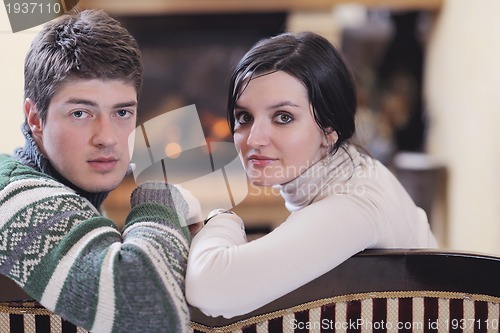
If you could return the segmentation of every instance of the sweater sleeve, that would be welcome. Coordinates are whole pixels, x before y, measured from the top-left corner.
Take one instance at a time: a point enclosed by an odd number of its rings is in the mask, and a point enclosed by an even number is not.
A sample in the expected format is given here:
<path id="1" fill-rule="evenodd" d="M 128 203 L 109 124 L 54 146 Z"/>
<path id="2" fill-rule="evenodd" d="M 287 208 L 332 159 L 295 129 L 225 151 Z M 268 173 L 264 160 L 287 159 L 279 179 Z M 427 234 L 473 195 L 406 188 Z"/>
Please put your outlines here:
<path id="1" fill-rule="evenodd" d="M 88 201 L 53 180 L 33 177 L 14 180 L 5 185 L 0 193 L 0 271 L 15 281 L 31 296 L 48 309 L 80 327 L 95 332 L 132 332 L 136 331 L 155 332 L 163 331 L 184 332 L 188 329 L 189 314 L 184 295 L 184 280 L 190 236 L 175 210 L 155 202 L 146 202 L 135 205 L 128 216 L 124 229 L 121 233 L 112 221 L 100 215 Z"/>
<path id="2" fill-rule="evenodd" d="M 228 318 L 250 312 L 288 293 L 327 272 L 358 252 L 375 244 L 377 235 L 372 209 L 369 204 L 345 196 L 318 201 L 303 209 L 294 213 L 280 226 L 265 236 L 247 243 L 234 216 L 229 214 L 223 214 L 213 218 L 193 239 L 190 251 L 186 280 L 186 295 L 188 302 L 210 316 L 223 316 Z M 324 212 L 330 212 L 327 217 Z"/>

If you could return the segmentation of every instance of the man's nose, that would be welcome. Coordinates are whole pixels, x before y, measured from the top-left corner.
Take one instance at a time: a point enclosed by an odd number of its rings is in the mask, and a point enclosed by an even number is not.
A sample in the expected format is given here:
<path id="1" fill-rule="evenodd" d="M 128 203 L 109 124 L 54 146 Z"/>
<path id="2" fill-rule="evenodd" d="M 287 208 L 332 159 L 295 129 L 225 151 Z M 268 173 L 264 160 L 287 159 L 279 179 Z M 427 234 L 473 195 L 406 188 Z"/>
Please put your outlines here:
<path id="1" fill-rule="evenodd" d="M 112 120 L 106 117 L 102 117 L 96 121 L 96 125 L 94 131 L 93 141 L 94 145 L 104 147 L 114 146 L 117 142 L 117 136 L 115 130 L 116 130 Z"/>

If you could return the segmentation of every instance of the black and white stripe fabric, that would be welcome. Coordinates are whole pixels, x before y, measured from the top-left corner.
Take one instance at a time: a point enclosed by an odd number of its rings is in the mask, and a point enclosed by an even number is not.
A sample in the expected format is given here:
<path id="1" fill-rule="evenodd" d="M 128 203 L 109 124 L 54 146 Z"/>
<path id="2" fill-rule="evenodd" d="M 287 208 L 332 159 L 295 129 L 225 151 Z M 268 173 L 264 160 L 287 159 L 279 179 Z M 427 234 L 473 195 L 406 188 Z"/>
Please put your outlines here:
<path id="1" fill-rule="evenodd" d="M 380 292 L 340 296 L 316 301 L 291 308 L 259 316 L 244 319 L 233 324 L 219 327 L 208 327 L 195 323 L 191 323 L 191 332 L 273 333 L 282 332 L 290 333 L 309 332 L 373 333 L 392 332 L 404 333 L 423 332 L 480 332 L 491 333 L 500 331 L 500 298 L 479 295 L 445 292 L 416 292 L 407 291 L 403 292 Z"/>

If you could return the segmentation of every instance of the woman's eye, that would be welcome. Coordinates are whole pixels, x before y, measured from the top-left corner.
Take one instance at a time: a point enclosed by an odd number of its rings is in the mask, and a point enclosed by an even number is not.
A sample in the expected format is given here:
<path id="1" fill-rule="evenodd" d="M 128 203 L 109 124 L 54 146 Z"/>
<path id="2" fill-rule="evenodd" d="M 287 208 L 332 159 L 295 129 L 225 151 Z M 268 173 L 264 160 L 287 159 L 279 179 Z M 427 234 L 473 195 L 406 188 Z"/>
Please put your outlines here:
<path id="1" fill-rule="evenodd" d="M 275 116 L 275 121 L 280 124 L 286 124 L 291 122 L 292 120 L 293 122 L 293 118 L 290 114 L 286 113 L 279 113 L 279 114 Z"/>
<path id="2" fill-rule="evenodd" d="M 251 121 L 252 120 L 252 116 L 249 114 L 245 112 L 244 112 L 237 114 L 235 117 L 237 123 L 241 124 L 245 124 Z"/>

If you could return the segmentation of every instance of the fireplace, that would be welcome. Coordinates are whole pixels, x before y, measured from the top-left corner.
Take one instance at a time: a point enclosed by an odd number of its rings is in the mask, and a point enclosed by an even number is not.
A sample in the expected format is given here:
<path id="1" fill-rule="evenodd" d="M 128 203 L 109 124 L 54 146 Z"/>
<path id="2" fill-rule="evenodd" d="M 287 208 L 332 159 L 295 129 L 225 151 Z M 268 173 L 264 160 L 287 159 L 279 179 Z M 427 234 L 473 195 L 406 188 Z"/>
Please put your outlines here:
<path id="1" fill-rule="evenodd" d="M 245 13 L 247 14 L 195 15 L 169 15 L 138 17 L 118 17 L 124 26 L 136 37 L 143 53 L 145 67 L 144 86 L 139 102 L 139 124 L 157 116 L 184 106 L 195 104 L 207 139 L 232 141 L 226 121 L 226 111 L 227 87 L 232 68 L 252 45 L 260 39 L 282 32 L 285 27 L 286 13 Z"/>

